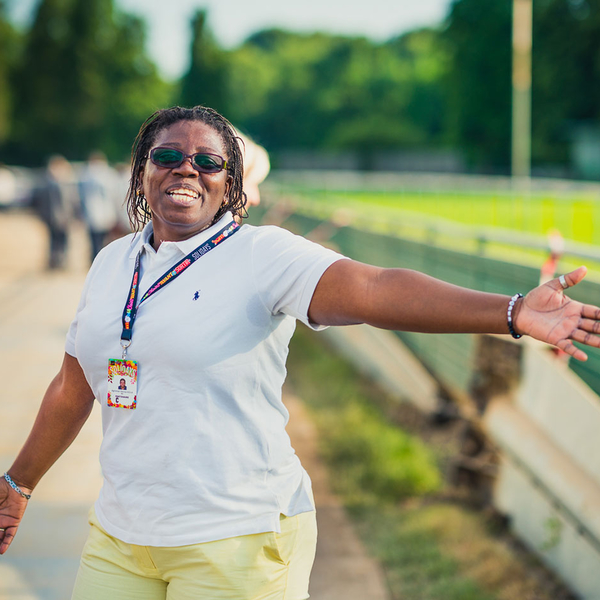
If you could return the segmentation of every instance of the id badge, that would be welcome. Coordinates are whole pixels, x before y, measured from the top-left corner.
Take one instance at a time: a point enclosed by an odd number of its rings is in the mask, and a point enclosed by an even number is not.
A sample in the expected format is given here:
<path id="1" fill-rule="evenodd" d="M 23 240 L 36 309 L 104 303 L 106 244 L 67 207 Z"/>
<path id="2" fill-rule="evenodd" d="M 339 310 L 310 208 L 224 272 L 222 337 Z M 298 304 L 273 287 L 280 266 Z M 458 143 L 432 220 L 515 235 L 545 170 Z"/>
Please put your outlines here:
<path id="1" fill-rule="evenodd" d="M 135 409 L 137 404 L 137 398 L 138 364 L 136 361 L 119 359 L 109 359 L 108 368 L 108 386 L 107 403 L 109 407 L 131 409 Z"/>

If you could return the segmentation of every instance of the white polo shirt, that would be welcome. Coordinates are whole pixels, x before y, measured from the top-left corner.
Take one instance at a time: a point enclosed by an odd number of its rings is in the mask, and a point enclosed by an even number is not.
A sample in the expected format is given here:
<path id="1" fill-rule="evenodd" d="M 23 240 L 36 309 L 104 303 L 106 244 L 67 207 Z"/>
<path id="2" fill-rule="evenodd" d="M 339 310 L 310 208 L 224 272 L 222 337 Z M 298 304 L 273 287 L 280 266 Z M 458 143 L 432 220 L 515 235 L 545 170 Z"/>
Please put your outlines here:
<path id="1" fill-rule="evenodd" d="M 140 305 L 127 358 L 139 362 L 137 406 L 134 410 L 107 406 L 107 360 L 121 357 L 120 338 L 124 305 L 129 291 L 137 252 L 142 249 L 139 297 L 172 266 L 233 219 L 228 213 L 214 226 L 183 242 L 163 242 L 157 253 L 148 242 L 153 230 L 149 224 L 141 234 L 125 236 L 101 251 L 88 274 L 77 313 L 67 336 L 66 352 L 77 358 L 102 409 L 104 435 L 99 458 L 105 480 L 95 507 L 99 522 L 111 535 L 131 544 L 155 546 L 178 546 L 279 529 L 279 513 L 291 516 L 313 509 L 309 479 L 292 448 L 285 427 L 289 415 L 281 400 L 288 345 L 298 319 L 310 326 L 307 313 L 314 290 L 323 272 L 342 256 L 280 228 L 245 226 Z"/>

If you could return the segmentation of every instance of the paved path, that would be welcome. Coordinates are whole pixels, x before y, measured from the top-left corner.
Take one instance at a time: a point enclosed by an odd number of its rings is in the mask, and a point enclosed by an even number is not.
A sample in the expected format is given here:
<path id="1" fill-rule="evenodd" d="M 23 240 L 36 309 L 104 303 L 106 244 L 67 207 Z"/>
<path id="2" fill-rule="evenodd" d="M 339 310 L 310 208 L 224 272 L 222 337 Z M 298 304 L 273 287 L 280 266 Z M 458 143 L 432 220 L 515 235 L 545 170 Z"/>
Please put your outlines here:
<path id="1" fill-rule="evenodd" d="M 16 213 L 0 213 L 0 379 L 2 386 L 0 409 L 0 469 L 7 468 L 27 435 L 45 388 L 60 366 L 64 350 L 64 336 L 77 304 L 85 275 L 88 251 L 84 232 L 80 229 L 74 230 L 68 272 L 46 273 L 43 269 L 46 237 L 43 227 L 32 216 Z M 87 534 L 86 515 L 100 488 L 101 478 L 97 455 L 101 438 L 100 411 L 96 408 L 75 442 L 37 487 L 17 537 L 8 553 L 0 558 L 0 600 L 68 600 L 77 568 L 79 555 Z M 365 554 L 336 498 L 329 491 L 326 473 L 316 454 L 315 431 L 300 401 L 289 396 L 287 402 L 292 416 L 289 431 L 298 453 L 314 481 L 320 534 L 318 552 L 311 585 L 311 597 L 315 600 L 388 600 L 380 569 Z"/>

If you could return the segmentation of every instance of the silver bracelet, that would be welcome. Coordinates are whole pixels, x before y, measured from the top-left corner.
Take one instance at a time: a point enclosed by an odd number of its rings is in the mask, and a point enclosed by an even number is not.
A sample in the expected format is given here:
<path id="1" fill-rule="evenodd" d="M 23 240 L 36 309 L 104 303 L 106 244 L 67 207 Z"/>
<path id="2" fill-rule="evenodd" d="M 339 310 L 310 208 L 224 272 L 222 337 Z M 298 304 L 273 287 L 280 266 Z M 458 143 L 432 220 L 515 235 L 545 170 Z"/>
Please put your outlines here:
<path id="1" fill-rule="evenodd" d="M 31 498 L 31 494 L 27 494 L 20 489 L 18 485 L 14 482 L 7 472 L 4 473 L 4 478 L 11 487 L 16 492 L 23 497 L 28 500 Z"/>
<path id="2" fill-rule="evenodd" d="M 511 335 L 514 339 L 518 339 L 522 337 L 522 334 L 518 334 L 515 330 L 513 325 L 512 312 L 516 303 L 519 298 L 523 298 L 523 294 L 518 293 L 511 297 L 509 303 L 507 313 L 507 322 L 509 331 Z"/>

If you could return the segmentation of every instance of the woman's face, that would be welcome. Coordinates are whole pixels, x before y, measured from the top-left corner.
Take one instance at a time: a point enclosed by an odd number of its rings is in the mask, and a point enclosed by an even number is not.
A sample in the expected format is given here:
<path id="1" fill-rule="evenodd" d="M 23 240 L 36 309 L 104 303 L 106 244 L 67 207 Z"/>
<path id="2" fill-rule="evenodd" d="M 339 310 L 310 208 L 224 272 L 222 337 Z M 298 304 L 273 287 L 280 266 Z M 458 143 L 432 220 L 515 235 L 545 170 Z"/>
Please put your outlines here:
<path id="1" fill-rule="evenodd" d="M 171 169 L 154 165 L 148 157 L 145 164 L 142 175 L 142 191 L 151 209 L 154 234 L 154 247 L 158 248 L 162 241 L 180 241 L 191 237 L 209 226 L 222 203 L 226 200 L 232 180 L 226 169 L 214 174 L 201 173 L 194 168 L 190 158 L 186 159 L 179 167 Z M 179 121 L 160 131 L 152 147 L 172 147 L 186 154 L 204 152 L 221 155 L 227 161 L 222 138 L 212 127 L 200 121 Z"/>

